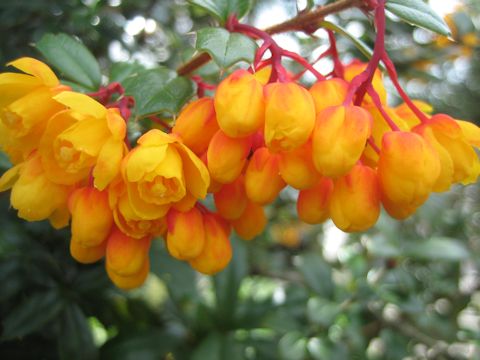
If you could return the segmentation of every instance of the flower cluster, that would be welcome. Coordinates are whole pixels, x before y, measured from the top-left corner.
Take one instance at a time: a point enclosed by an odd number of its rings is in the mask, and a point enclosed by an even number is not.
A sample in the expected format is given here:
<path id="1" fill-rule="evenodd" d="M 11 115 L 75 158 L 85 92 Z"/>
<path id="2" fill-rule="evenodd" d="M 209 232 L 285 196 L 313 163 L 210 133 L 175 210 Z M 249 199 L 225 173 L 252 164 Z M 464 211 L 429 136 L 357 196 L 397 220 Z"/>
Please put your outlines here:
<path id="1" fill-rule="evenodd" d="M 11 204 L 21 218 L 29 221 L 48 220 L 56 228 L 67 226 L 71 220 L 72 235 L 70 245 L 71 255 L 80 262 L 89 263 L 105 257 L 106 270 L 114 283 L 121 288 L 133 288 L 143 283 L 149 271 L 148 251 L 153 237 L 168 234 L 172 238 L 182 238 L 179 220 L 186 218 L 189 227 L 190 214 L 195 213 L 205 228 L 203 240 L 184 254 L 180 242 L 170 249 L 180 257 L 188 258 L 193 266 L 204 272 L 214 272 L 222 265 L 210 259 L 218 251 L 225 251 L 224 261 L 229 262 L 228 227 L 217 217 L 199 213 L 194 207 L 197 199 L 205 198 L 210 181 L 207 168 L 196 155 L 175 136 L 154 129 L 141 136 L 135 148 L 129 149 L 126 139 L 126 123 L 118 108 L 103 105 L 87 95 L 75 92 L 62 85 L 48 66 L 33 58 L 21 58 L 9 64 L 24 73 L 0 73 L 0 146 L 9 157 L 14 166 L 0 177 L 0 191 L 11 189 Z"/>
<path id="2" fill-rule="evenodd" d="M 456 120 L 445 114 L 430 115 L 431 109 L 428 104 L 412 101 L 400 87 L 395 70 L 384 48 L 384 1 L 376 8 L 377 38 L 374 53 L 368 65 L 355 60 L 346 66 L 339 60 L 333 34 L 329 33 L 330 47 L 322 56 L 332 56 L 335 66 L 332 72 L 324 76 L 300 56 L 280 48 L 268 34 L 230 18 L 226 28 L 263 41 L 249 70 L 237 69 L 223 79 L 216 89 L 198 79 L 199 97 L 183 108 L 169 132 L 153 128 L 144 133 L 132 148 L 127 136 L 128 100 L 116 84 L 109 85 L 121 94 L 113 104 L 103 91 L 89 95 L 75 92 L 62 84 L 48 66 L 33 58 L 21 58 L 9 64 L 22 72 L 0 74 L 0 146 L 14 166 L 0 177 L 0 191 L 11 189 L 11 204 L 21 218 L 31 221 L 48 219 L 56 229 L 71 224 L 70 250 L 73 257 L 84 264 L 105 258 L 106 273 L 119 288 L 130 289 L 143 283 L 149 271 L 149 249 L 153 238 L 163 237 L 170 254 L 202 273 L 213 274 L 223 269 L 233 256 L 229 239 L 232 229 L 243 239 L 250 240 L 261 234 L 268 223 L 264 207 L 272 203 L 286 186 L 298 190 L 297 209 L 299 219 L 311 225 L 331 219 L 340 230 L 348 232 L 364 231 L 376 223 L 382 206 L 393 218 L 403 219 L 414 213 L 432 193 L 446 191 L 455 183 L 474 183 L 480 173 L 480 162 L 474 148 L 480 146 L 480 129 L 472 123 Z M 391 80 L 404 102 L 396 107 L 389 107 L 381 73 L 377 68 L 380 61 L 384 63 Z M 290 74 L 282 65 L 282 57 L 292 58 L 317 78 L 308 89 L 297 80 L 304 74 Z M 205 89 L 214 90 L 212 97 L 205 96 Z M 212 202 L 202 202 L 208 195 Z M 268 49 L 272 57 L 265 58 Z"/>

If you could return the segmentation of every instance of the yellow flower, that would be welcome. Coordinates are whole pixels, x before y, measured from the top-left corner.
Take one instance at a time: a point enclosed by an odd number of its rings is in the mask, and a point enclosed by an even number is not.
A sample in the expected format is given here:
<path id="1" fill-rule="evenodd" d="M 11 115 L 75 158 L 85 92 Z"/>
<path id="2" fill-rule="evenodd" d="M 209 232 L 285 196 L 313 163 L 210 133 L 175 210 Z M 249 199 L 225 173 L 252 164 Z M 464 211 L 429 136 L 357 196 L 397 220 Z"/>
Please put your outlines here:
<path id="1" fill-rule="evenodd" d="M 223 184 L 230 183 L 234 181 L 240 174 L 246 162 L 252 146 L 252 142 L 251 137 L 235 138 L 229 137 L 220 129 L 213 137 L 210 143 L 207 153 L 207 161 L 208 169 L 213 180 Z"/>
<path id="2" fill-rule="evenodd" d="M 311 87 L 309 91 L 314 101 L 316 114 L 320 113 L 320 112 L 328 107 L 341 105 L 345 100 L 347 94 L 348 88 L 348 84 L 345 80 L 338 78 L 333 78 L 333 79 L 318 81 Z"/>
<path id="3" fill-rule="evenodd" d="M 272 154 L 266 147 L 262 147 L 257 149 L 249 161 L 245 174 L 245 188 L 247 196 L 252 202 L 263 205 L 273 202 L 279 193 L 286 185 L 286 184 L 279 174 L 279 158 L 277 154 Z"/>
<path id="4" fill-rule="evenodd" d="M 126 123 L 116 108 L 107 109 L 102 105 L 86 95 L 73 92 L 62 92 L 53 98 L 70 109 L 55 114 L 49 121 L 40 143 L 39 151 L 47 174 L 52 181 L 62 184 L 74 184 L 88 177 L 93 169 L 94 184 L 96 188 L 103 190 L 119 174 L 121 161 L 125 151 L 124 139 L 126 135 Z"/>
<path id="5" fill-rule="evenodd" d="M 49 180 L 43 167 L 38 153 L 32 153 L 32 155 L 24 162 L 12 168 L 2 175 L 0 179 L 0 192 L 12 188 L 10 199 L 12 207 L 18 210 L 18 216 L 29 221 L 36 221 L 49 219 L 53 226 L 57 228 L 63 227 L 68 224 L 69 216 L 67 205 L 68 196 L 72 189 L 72 186 L 59 185 Z"/>
<path id="6" fill-rule="evenodd" d="M 273 152 L 286 151 L 290 151 L 306 143 L 313 129 L 315 121 L 315 106 L 312 97 L 308 91 L 296 83 L 290 82 L 286 83 L 271 83 L 265 87 L 265 98 L 266 102 L 265 115 L 265 142 L 268 148 Z"/>
<path id="7" fill-rule="evenodd" d="M 146 220 L 136 214 L 133 209 L 128 196 L 125 182 L 121 178 L 114 181 L 108 188 L 109 196 L 109 203 L 112 210 L 115 223 L 122 232 L 131 237 L 138 239 L 148 236 L 163 236 L 167 229 L 166 220 L 164 217 L 148 220 Z"/>
<path id="8" fill-rule="evenodd" d="M 356 106 L 345 106 L 341 106 L 329 107 L 318 114 L 317 119 L 312 137 L 313 151 L 313 160 L 316 168 L 322 175 L 330 177 L 338 177 L 343 175 L 350 171 L 350 170 L 360 158 L 365 148 L 366 143 L 371 133 L 372 121 L 371 115 L 363 108 Z"/>
<path id="9" fill-rule="evenodd" d="M 314 186 L 308 189 L 300 190 L 297 201 L 297 209 L 298 217 L 304 222 L 310 224 L 317 224 L 322 223 L 328 219 L 330 215 L 330 211 L 329 210 L 331 195 L 333 191 L 333 180 L 323 176 Z"/>
<path id="10" fill-rule="evenodd" d="M 151 242 L 151 238 L 147 237 L 140 239 L 135 239 L 126 235 L 119 230 L 114 228 L 107 240 L 106 253 L 106 260 L 105 264 L 108 276 L 117 287 L 124 289 L 130 289 L 140 286 L 145 280 L 149 271 L 149 260 L 148 253 Z"/>
<path id="11" fill-rule="evenodd" d="M 349 173 L 335 181 L 330 201 L 330 213 L 332 220 L 339 229 L 348 232 L 362 231 L 366 230 L 375 224 L 380 214 L 380 196 L 376 171 L 369 167 L 358 164 L 353 167 Z"/>
<path id="12" fill-rule="evenodd" d="M 305 189 L 314 186 L 320 177 L 320 175 L 315 168 L 312 156 L 312 143 L 309 141 L 303 145 L 289 152 L 283 152 L 279 153 L 279 171 L 282 178 L 287 184 L 297 189 Z"/>
<path id="13" fill-rule="evenodd" d="M 216 208 L 219 214 L 225 219 L 231 220 L 239 218 L 245 210 L 248 201 L 245 190 L 245 180 L 243 175 L 241 175 L 233 182 L 228 184 L 224 184 L 218 191 L 214 193 L 214 200 Z"/>
<path id="14" fill-rule="evenodd" d="M 426 140 L 416 133 L 399 131 L 385 133 L 383 137 L 382 148 L 379 159 L 377 171 L 382 199 L 385 208 L 391 216 L 400 219 L 404 218 L 414 212 L 416 208 L 425 202 L 432 191 L 440 174 L 441 168 L 440 160 L 435 150 Z"/>
<path id="15" fill-rule="evenodd" d="M 205 241 L 205 233 L 203 221 L 203 216 L 199 209 L 195 207 L 185 212 L 181 212 L 174 209 L 170 210 L 167 216 L 168 231 L 166 236 L 167 248 L 170 254 L 174 257 L 180 260 L 188 260 L 199 256 L 203 249 Z"/>
<path id="16" fill-rule="evenodd" d="M 264 209 L 261 205 L 256 204 L 252 202 L 248 202 L 242 214 L 237 219 L 231 220 L 231 223 L 238 236 L 245 240 L 251 240 L 263 232 L 267 224 L 267 220 Z"/>
<path id="17" fill-rule="evenodd" d="M 185 145 L 191 149 L 195 154 L 200 155 L 204 153 L 207 149 L 210 141 L 213 136 L 219 129 L 215 114 L 213 99 L 206 97 L 194 101 L 187 105 L 181 112 L 172 130 L 172 134 L 177 134 Z"/>
<path id="18" fill-rule="evenodd" d="M 216 214 L 208 213 L 203 216 L 204 221 L 205 239 L 205 243 L 201 253 L 196 257 L 189 261 L 190 265 L 196 270 L 205 274 L 212 275 L 224 269 L 230 261 L 232 256 L 232 248 L 229 240 L 230 228 L 226 222 Z"/>
<path id="19" fill-rule="evenodd" d="M 60 84 L 56 76 L 48 66 L 39 61 L 32 58 L 21 58 L 8 64 L 26 73 L 0 73 L 0 146 L 10 157 L 13 163 L 23 162 L 37 146 L 49 118 L 57 112 L 65 108 L 53 99 L 53 96 L 66 88 Z"/>
<path id="20" fill-rule="evenodd" d="M 71 227 L 72 237 L 71 241 L 78 243 L 84 247 L 93 247 L 98 246 L 107 239 L 113 224 L 113 217 L 112 212 L 109 206 L 107 191 L 100 191 L 92 187 L 83 187 L 74 190 L 70 196 L 68 202 L 69 208 L 72 218 Z"/>
<path id="21" fill-rule="evenodd" d="M 245 70 L 237 70 L 230 75 L 221 82 L 218 87 L 215 94 L 214 100 L 218 123 L 223 132 L 231 137 L 242 137 L 250 135 L 254 133 L 263 125 L 264 117 L 264 106 L 263 87 L 259 81 L 251 74 Z"/>
<path id="22" fill-rule="evenodd" d="M 186 201 L 184 212 L 193 206 L 197 199 L 205 198 L 210 180 L 207 168 L 195 154 L 173 136 L 156 129 L 152 129 L 138 139 L 138 146 L 128 153 L 122 164 L 122 174 L 126 187 L 129 201 L 134 214 L 143 220 L 151 220 L 160 218 L 166 215 L 171 206 L 181 205 Z"/>

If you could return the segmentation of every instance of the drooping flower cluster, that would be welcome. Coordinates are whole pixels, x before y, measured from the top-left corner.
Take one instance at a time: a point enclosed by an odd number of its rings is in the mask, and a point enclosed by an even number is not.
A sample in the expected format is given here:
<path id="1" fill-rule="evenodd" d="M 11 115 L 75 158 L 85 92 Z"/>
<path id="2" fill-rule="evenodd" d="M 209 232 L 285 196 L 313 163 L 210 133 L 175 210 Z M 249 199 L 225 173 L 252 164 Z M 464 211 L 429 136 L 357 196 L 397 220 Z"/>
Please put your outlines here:
<path id="1" fill-rule="evenodd" d="M 311 225 L 331 219 L 340 230 L 348 232 L 364 231 L 376 223 L 382 206 L 393 218 L 403 219 L 414 213 L 432 193 L 446 191 L 455 183 L 469 184 L 475 182 L 480 172 L 480 162 L 474 148 L 480 146 L 480 130 L 476 125 L 441 114 L 431 116 L 428 104 L 410 100 L 400 87 L 393 66 L 383 48 L 384 4 L 382 0 L 376 14 L 378 36 L 374 53 L 368 65 L 355 61 L 345 66 L 338 57 L 334 36 L 330 33 L 331 46 L 323 56 L 332 55 L 335 66 L 331 74 L 321 75 L 303 58 L 280 48 L 268 34 L 230 18 L 226 28 L 263 40 L 254 63 L 248 70 L 237 69 L 223 79 L 210 98 L 199 91 L 199 96 L 183 108 L 169 132 L 153 129 L 144 133 L 131 149 L 127 134 L 128 112 L 115 106 L 124 102 L 102 103 L 62 85 L 48 66 L 32 58 L 22 58 L 9 64 L 24 73 L 0 73 L 0 145 L 14 166 L 0 177 L 0 192 L 11 188 L 11 204 L 20 217 L 29 221 L 49 220 L 56 229 L 71 224 L 70 250 L 73 257 L 84 264 L 105 258 L 106 273 L 119 288 L 130 289 L 142 284 L 149 272 L 149 249 L 153 238 L 164 237 L 169 254 L 207 275 L 223 270 L 233 256 L 229 238 L 233 229 L 239 237 L 249 241 L 262 233 L 267 224 L 265 209 L 287 185 L 299 191 L 296 206 L 299 219 Z M 376 66 L 383 61 L 404 103 L 396 107 L 388 106 L 382 76 Z M 301 74 L 290 74 L 281 65 L 282 56 L 292 58 L 318 79 L 309 89 L 297 81 Z M 214 204 L 201 202 L 209 195 Z M 263 58 L 269 49 L 271 58 Z"/>

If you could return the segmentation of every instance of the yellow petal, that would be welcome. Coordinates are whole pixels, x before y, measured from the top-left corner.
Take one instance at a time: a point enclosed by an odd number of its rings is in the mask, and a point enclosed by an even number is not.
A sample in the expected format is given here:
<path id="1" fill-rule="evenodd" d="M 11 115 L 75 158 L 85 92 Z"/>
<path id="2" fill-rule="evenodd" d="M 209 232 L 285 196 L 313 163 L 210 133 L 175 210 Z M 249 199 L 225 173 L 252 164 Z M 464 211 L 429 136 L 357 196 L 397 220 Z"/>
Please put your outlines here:
<path id="1" fill-rule="evenodd" d="M 22 164 L 20 164 L 11 168 L 4 173 L 0 178 L 0 192 L 6 191 L 7 190 L 11 188 L 15 183 L 19 177 L 19 172 L 21 168 Z"/>
<path id="2" fill-rule="evenodd" d="M 147 173 L 152 172 L 163 160 L 166 156 L 168 145 L 163 145 L 161 146 L 149 147 L 139 146 L 132 150 L 125 159 L 125 172 L 126 180 L 132 182 L 140 181 Z"/>
<path id="3" fill-rule="evenodd" d="M 205 198 L 210 182 L 210 176 L 207 168 L 203 162 L 188 148 L 182 144 L 178 144 L 177 148 L 181 157 L 183 161 L 183 169 L 187 188 L 192 195 L 197 199 L 201 199 Z"/>
<path id="4" fill-rule="evenodd" d="M 117 108 L 112 109 L 108 109 L 106 119 L 107 117 L 107 124 L 109 129 L 113 136 L 117 140 L 123 140 L 126 135 L 126 122 L 121 116 Z"/>
<path id="5" fill-rule="evenodd" d="M 155 146 L 177 142 L 176 138 L 157 129 L 152 129 L 140 137 L 137 141 L 137 143 L 142 145 L 145 146 Z"/>
<path id="6" fill-rule="evenodd" d="M 44 85 L 50 87 L 54 87 L 60 84 L 55 74 L 47 65 L 40 61 L 33 58 L 27 57 L 22 57 L 7 64 L 7 65 L 16 67 L 16 68 L 41 80 Z"/>
<path id="7" fill-rule="evenodd" d="M 125 149 L 125 145 L 122 140 L 117 140 L 111 137 L 104 145 L 101 150 L 97 159 L 97 162 L 93 171 L 94 183 L 95 187 L 100 190 L 105 189 L 112 180 L 119 174 L 122 160 Z"/>
<path id="8" fill-rule="evenodd" d="M 103 118 L 106 116 L 107 110 L 105 107 L 95 100 L 87 95 L 70 91 L 65 91 L 53 97 L 55 100 L 62 104 L 71 108 L 71 109 L 80 113 L 89 115 L 98 118 Z"/>

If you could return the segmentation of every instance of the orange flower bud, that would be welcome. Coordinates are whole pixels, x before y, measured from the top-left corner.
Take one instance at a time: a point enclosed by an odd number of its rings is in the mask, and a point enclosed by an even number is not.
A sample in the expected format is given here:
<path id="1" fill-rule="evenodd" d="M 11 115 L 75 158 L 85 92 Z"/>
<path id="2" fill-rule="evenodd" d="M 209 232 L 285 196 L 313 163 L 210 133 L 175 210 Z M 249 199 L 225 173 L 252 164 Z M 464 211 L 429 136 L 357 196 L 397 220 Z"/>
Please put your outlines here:
<path id="1" fill-rule="evenodd" d="M 142 285 L 145 281 L 148 275 L 150 266 L 148 256 L 143 263 L 139 271 L 133 274 L 129 275 L 123 275 L 118 273 L 114 271 L 106 263 L 106 270 L 109 277 L 112 282 L 119 288 L 126 290 L 130 290 L 138 287 Z"/>
<path id="2" fill-rule="evenodd" d="M 239 218 L 231 221 L 231 223 L 236 232 L 242 239 L 246 240 L 250 240 L 262 233 L 265 228 L 267 221 L 263 207 L 259 205 L 249 201 L 244 211 Z"/>
<path id="3" fill-rule="evenodd" d="M 279 168 L 280 174 L 284 181 L 291 186 L 297 189 L 305 189 L 314 186 L 318 181 L 320 175 L 316 170 L 313 162 L 312 153 L 312 146 L 311 142 L 307 142 L 307 143 L 289 152 L 283 152 L 279 154 Z"/>
<path id="4" fill-rule="evenodd" d="M 273 202 L 279 193 L 286 185 L 279 173 L 279 159 L 277 154 L 271 154 L 267 148 L 263 147 L 256 150 L 249 162 L 245 175 L 245 188 L 247 196 L 250 200 L 258 204 L 263 205 Z"/>
<path id="5" fill-rule="evenodd" d="M 333 79 L 318 81 L 312 86 L 309 91 L 314 101 L 316 113 L 317 114 L 328 107 L 341 105 L 345 100 L 346 95 L 348 90 L 348 83 L 342 79 L 338 78 L 331 78 Z"/>
<path id="6" fill-rule="evenodd" d="M 150 247 L 151 237 L 147 237 L 140 239 L 135 239 L 126 235 L 116 228 L 114 228 L 107 240 L 106 257 L 106 264 L 107 268 L 119 275 L 124 276 L 128 276 L 136 274 L 141 271 L 148 258 L 148 252 Z"/>
<path id="7" fill-rule="evenodd" d="M 330 214 L 333 221 L 337 227 L 343 231 L 349 232 L 362 231 L 366 230 L 375 224 L 380 214 L 380 196 L 376 171 L 369 167 L 358 164 L 356 164 L 349 173 L 335 181 L 333 192 L 330 201 Z"/>
<path id="8" fill-rule="evenodd" d="M 357 106 L 337 106 L 328 108 L 318 114 L 312 138 L 313 150 L 313 159 L 316 169 L 325 176 L 332 177 L 338 177 L 347 173 L 355 164 L 360 158 L 365 148 L 366 142 L 371 133 L 372 119 L 370 114 L 362 108 Z"/>
<path id="9" fill-rule="evenodd" d="M 471 145 L 478 148 L 480 147 L 480 127 L 479 127 L 475 124 L 471 122 L 462 120 L 455 120 L 462 130 L 463 135 L 470 145 Z"/>
<path id="10" fill-rule="evenodd" d="M 92 247 L 97 246 L 104 242 L 110 233 L 113 222 L 113 216 L 112 211 L 109 206 L 107 191 L 100 191 L 92 187 L 83 187 L 73 191 L 69 198 L 69 209 L 72 215 L 71 231 L 72 233 L 72 240 L 85 247 Z"/>
<path id="11" fill-rule="evenodd" d="M 215 205 L 219 214 L 225 219 L 231 220 L 239 218 L 246 209 L 248 200 L 246 196 L 244 180 L 244 176 L 240 175 L 234 182 L 222 186 L 214 195 Z"/>
<path id="12" fill-rule="evenodd" d="M 260 82 L 251 74 L 245 70 L 236 70 L 220 83 L 215 94 L 214 101 L 218 124 L 225 134 L 231 137 L 242 137 L 250 135 L 257 131 L 262 126 L 264 119 L 264 109 L 263 88 Z"/>
<path id="13" fill-rule="evenodd" d="M 182 140 L 182 142 L 192 150 L 195 154 L 199 155 L 206 151 L 209 143 L 214 134 L 218 131 L 219 127 L 216 120 L 213 99 L 206 97 L 194 101 L 187 105 L 181 112 L 172 130 L 172 134 L 177 134 Z"/>
<path id="14" fill-rule="evenodd" d="M 232 250 L 229 238 L 230 229 L 227 223 L 217 215 L 208 213 L 204 215 L 205 243 L 202 251 L 199 256 L 189 261 L 190 265 L 196 270 L 205 274 L 212 275 L 224 269 L 228 264 L 232 256 Z"/>
<path id="15" fill-rule="evenodd" d="M 93 263 L 101 259 L 105 256 L 106 250 L 106 246 L 107 242 L 105 241 L 96 246 L 84 246 L 80 243 L 72 239 L 70 242 L 70 252 L 72 257 L 77 261 L 84 264 L 88 264 Z"/>
<path id="16" fill-rule="evenodd" d="M 223 131 L 219 130 L 212 139 L 209 146 L 207 154 L 207 163 L 210 174 L 213 179 L 221 183 L 231 183 L 239 176 L 245 164 L 251 148 L 252 142 L 250 137 L 240 138 L 234 138 L 227 136 Z"/>
<path id="17" fill-rule="evenodd" d="M 167 216 L 168 231 L 166 240 L 169 253 L 174 257 L 180 260 L 187 260 L 197 257 L 202 251 L 205 241 L 205 234 L 203 222 L 203 217 L 200 211 L 195 207 L 186 212 L 180 212 L 174 209 L 170 210 Z"/>
<path id="18" fill-rule="evenodd" d="M 433 130 L 427 125 L 423 124 L 416 127 L 412 130 L 422 136 L 428 143 L 428 144 L 434 148 L 436 152 L 440 162 L 440 173 L 431 191 L 440 192 L 447 191 L 450 187 L 452 183 L 453 179 L 454 169 L 453 162 L 451 157 L 447 150 L 437 141 L 433 133 Z"/>
<path id="19" fill-rule="evenodd" d="M 462 131 L 462 129 L 454 119 L 447 115 L 443 114 L 438 114 L 433 116 L 427 124 L 431 128 L 436 139 L 441 146 L 444 147 L 452 159 L 454 171 L 453 176 L 453 182 L 460 182 L 465 185 L 475 182 L 480 172 L 480 163 L 477 155 L 465 136 Z"/>
<path id="20" fill-rule="evenodd" d="M 265 87 L 266 108 L 265 111 L 265 141 L 268 148 L 273 152 L 288 151 L 295 149 L 305 143 L 308 139 L 313 129 L 315 121 L 315 106 L 312 97 L 308 91 L 296 83 L 291 82 L 287 83 L 271 83 Z"/>
<path id="21" fill-rule="evenodd" d="M 314 187 L 300 191 L 297 200 L 297 209 L 298 217 L 304 222 L 310 224 L 317 224 L 322 223 L 328 219 L 330 215 L 329 208 L 330 200 L 334 185 L 332 179 L 324 177 L 322 177 Z"/>
<path id="22" fill-rule="evenodd" d="M 382 148 L 379 159 L 377 172 L 379 180 L 382 202 L 390 204 L 385 207 L 387 211 L 391 208 L 399 207 L 403 205 L 410 209 L 416 208 L 426 201 L 436 182 L 440 173 L 440 161 L 434 149 L 419 134 L 408 132 L 397 131 L 395 132 L 389 132 L 384 135 L 382 142 Z M 389 213 L 393 218 L 401 212 L 396 210 L 395 213 Z"/>

